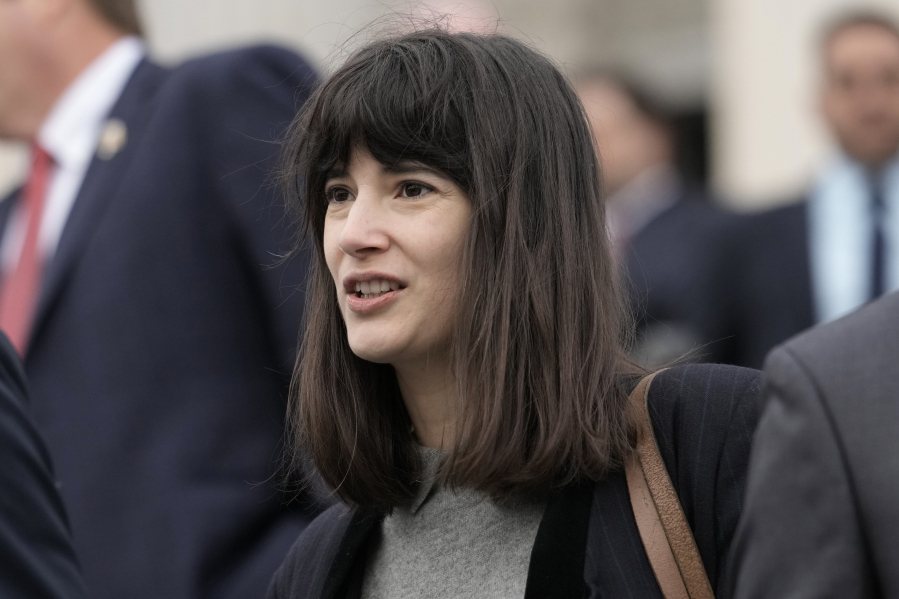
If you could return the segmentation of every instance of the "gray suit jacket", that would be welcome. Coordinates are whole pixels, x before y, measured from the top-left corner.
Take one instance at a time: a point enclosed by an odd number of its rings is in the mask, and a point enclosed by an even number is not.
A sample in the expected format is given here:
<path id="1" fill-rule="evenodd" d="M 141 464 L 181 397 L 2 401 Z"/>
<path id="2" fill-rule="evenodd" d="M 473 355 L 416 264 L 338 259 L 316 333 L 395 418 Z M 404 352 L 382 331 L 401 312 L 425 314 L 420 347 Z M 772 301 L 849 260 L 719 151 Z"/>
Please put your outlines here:
<path id="1" fill-rule="evenodd" d="M 743 516 L 735 541 L 731 581 L 738 599 L 899 597 L 899 294 L 893 294 L 835 323 L 810 330 L 772 351 L 766 363 L 765 396 L 767 403 L 755 437 Z"/>

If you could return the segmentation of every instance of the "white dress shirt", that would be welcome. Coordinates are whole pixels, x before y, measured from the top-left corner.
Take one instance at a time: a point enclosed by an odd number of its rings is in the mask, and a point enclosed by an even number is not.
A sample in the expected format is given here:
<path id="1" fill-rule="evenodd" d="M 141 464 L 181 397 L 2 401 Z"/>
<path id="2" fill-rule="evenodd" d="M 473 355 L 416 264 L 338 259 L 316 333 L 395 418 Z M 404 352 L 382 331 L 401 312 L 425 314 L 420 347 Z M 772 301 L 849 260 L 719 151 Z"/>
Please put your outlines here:
<path id="1" fill-rule="evenodd" d="M 136 67 L 147 53 L 144 44 L 138 37 L 128 36 L 117 41 L 90 64 L 66 90 L 56 103 L 38 133 L 37 143 L 47 151 L 54 161 L 48 184 L 38 239 L 38 249 L 46 262 L 52 257 L 100 140 L 108 116 Z M 20 205 L 8 220 L 0 251 L 0 267 L 5 271 L 15 266 L 21 252 L 27 227 L 27 217 Z"/>
<path id="2" fill-rule="evenodd" d="M 809 199 L 809 247 L 815 317 L 818 323 L 828 322 L 847 314 L 869 301 L 873 269 L 872 258 L 872 242 L 873 218 L 871 193 L 865 168 L 845 157 L 839 157 L 821 173 Z M 883 178 L 885 261 L 885 286 L 887 291 L 899 290 L 899 158 L 885 167 Z"/>

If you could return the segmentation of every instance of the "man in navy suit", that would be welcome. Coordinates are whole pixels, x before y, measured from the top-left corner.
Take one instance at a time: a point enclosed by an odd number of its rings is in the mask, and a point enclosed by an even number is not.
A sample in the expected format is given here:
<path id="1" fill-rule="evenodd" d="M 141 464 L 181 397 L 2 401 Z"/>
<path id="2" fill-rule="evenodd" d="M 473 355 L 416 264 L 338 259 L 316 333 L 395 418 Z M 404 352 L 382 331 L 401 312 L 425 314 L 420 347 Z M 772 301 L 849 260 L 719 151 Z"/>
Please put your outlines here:
<path id="1" fill-rule="evenodd" d="M 821 91 L 822 114 L 842 150 L 819 175 L 805 201 L 748 218 L 743 233 L 734 237 L 739 255 L 731 272 L 733 296 L 731 334 L 733 345 L 731 362 L 758 368 L 771 348 L 812 325 L 834 320 L 887 292 L 899 288 L 899 26 L 884 15 L 861 13 L 839 17 L 826 30 L 822 40 L 823 85 Z"/>
<path id="2" fill-rule="evenodd" d="M 305 258 L 278 259 L 291 248 L 294 233 L 271 175 L 280 148 L 276 143 L 314 85 L 314 71 L 294 53 L 272 47 L 259 47 L 195 59 L 169 71 L 147 61 L 133 2 L 126 0 L 6 0 L 0 3 L 0 137 L 32 142 L 32 171 L 24 188 L 0 204 L 0 323 L 21 353 L 32 385 L 32 409 L 53 456 L 89 592 L 96 598 L 260 597 L 284 555 L 316 509 L 300 501 L 286 508 L 277 488 L 286 394 L 302 310 Z"/>
<path id="3" fill-rule="evenodd" d="M 675 167 L 675 142 L 669 115 L 644 90 L 623 78 L 596 74 L 578 81 L 578 92 L 597 137 L 611 236 L 622 263 L 633 311 L 637 319 L 638 336 L 635 353 L 640 362 L 651 367 L 661 366 L 686 356 L 717 363 L 726 357 L 721 353 L 728 345 L 724 330 L 721 273 L 731 266 L 720 251 L 737 218 L 713 205 L 702 191 L 688 184 Z"/>

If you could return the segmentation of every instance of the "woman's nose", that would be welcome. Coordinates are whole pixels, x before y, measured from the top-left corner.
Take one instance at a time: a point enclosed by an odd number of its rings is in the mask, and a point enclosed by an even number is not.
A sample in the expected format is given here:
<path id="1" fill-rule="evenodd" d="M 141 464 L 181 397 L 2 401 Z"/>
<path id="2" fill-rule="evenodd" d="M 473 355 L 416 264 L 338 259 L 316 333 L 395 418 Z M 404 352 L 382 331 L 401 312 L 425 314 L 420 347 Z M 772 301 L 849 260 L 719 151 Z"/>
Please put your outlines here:
<path id="1" fill-rule="evenodd" d="M 384 215 L 381 203 L 375 194 L 365 192 L 360 190 L 349 211 L 339 238 L 339 244 L 342 251 L 349 255 L 360 257 L 386 250 L 389 245 L 389 237 L 386 230 L 387 220 Z"/>

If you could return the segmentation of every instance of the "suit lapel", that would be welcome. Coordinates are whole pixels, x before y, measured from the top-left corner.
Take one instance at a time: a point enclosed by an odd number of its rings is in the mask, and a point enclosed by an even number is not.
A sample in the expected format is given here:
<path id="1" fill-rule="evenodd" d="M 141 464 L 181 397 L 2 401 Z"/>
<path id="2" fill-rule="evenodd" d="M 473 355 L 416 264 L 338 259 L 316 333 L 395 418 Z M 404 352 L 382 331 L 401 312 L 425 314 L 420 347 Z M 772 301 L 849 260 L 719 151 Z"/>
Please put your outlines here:
<path id="1" fill-rule="evenodd" d="M 134 156 L 154 106 L 152 100 L 168 74 L 166 70 L 145 59 L 138 65 L 106 122 L 112 124 L 103 131 L 97 153 L 88 169 L 61 236 L 52 260 L 47 264 L 30 343 L 32 347 L 54 304 L 107 208 L 113 199 Z"/>
<path id="2" fill-rule="evenodd" d="M 14 208 L 18 203 L 21 192 L 21 188 L 18 188 L 7 195 L 0 203 L 0 240 L 5 234 L 7 225 Z"/>
<path id="3" fill-rule="evenodd" d="M 568 599 L 585 596 L 584 568 L 591 510 L 595 483 L 588 481 L 571 485 L 561 490 L 550 499 L 540 523 L 530 558 L 524 599 Z M 321 582 L 320 599 L 356 599 L 360 596 L 366 555 L 365 549 L 382 520 L 383 515 L 355 508 L 325 577 Z"/>

